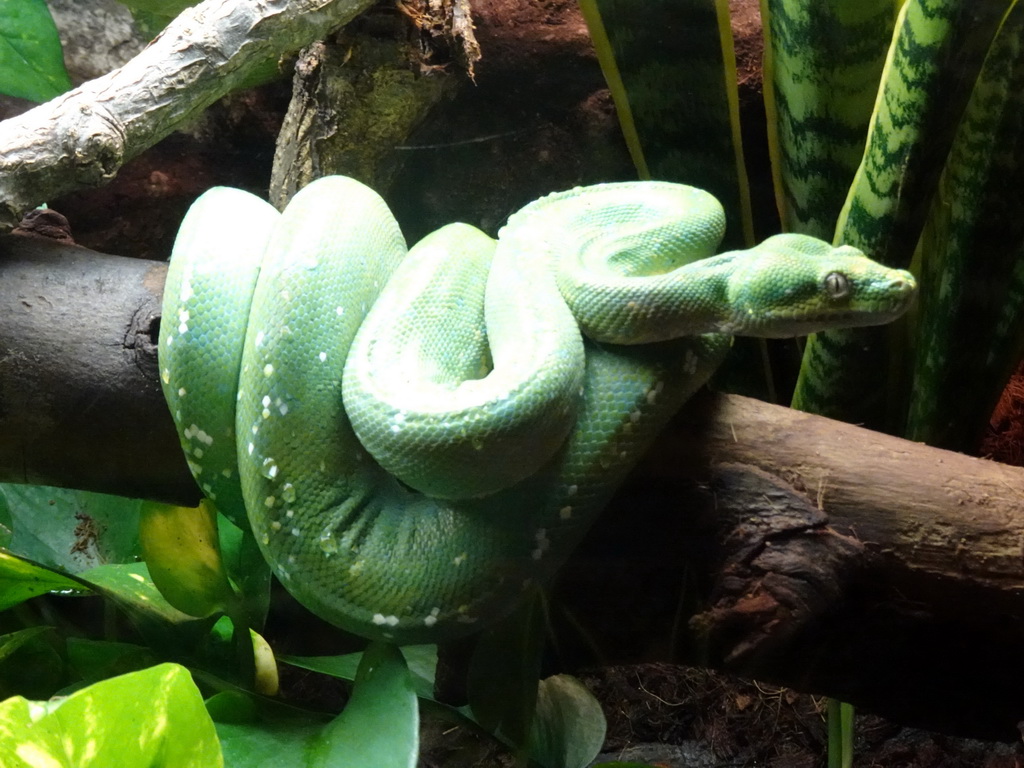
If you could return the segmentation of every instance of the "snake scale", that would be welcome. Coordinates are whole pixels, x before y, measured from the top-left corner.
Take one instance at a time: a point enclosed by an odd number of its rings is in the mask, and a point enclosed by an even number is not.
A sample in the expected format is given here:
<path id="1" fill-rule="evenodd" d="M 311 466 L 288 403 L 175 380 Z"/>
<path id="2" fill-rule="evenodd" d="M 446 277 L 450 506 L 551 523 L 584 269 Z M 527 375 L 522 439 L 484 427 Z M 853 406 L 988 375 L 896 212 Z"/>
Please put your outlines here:
<path id="1" fill-rule="evenodd" d="M 174 247 L 164 293 L 159 352 L 163 388 L 192 472 L 206 495 L 238 525 L 248 525 L 281 583 L 311 611 L 354 633 L 395 642 L 431 642 L 474 631 L 509 610 L 527 586 L 544 581 L 562 563 L 662 426 L 723 360 L 734 334 L 792 337 L 825 328 L 886 323 L 906 310 L 916 286 L 910 273 L 881 266 L 854 249 L 799 235 L 778 235 L 749 250 L 713 255 L 726 226 L 720 204 L 707 192 L 666 182 L 625 182 L 584 187 L 543 197 L 512 215 L 495 240 L 467 224 L 444 226 L 407 251 L 399 226 L 381 197 L 347 176 L 315 180 L 296 195 L 281 214 L 251 194 L 221 186 L 202 195 L 185 216 Z"/>

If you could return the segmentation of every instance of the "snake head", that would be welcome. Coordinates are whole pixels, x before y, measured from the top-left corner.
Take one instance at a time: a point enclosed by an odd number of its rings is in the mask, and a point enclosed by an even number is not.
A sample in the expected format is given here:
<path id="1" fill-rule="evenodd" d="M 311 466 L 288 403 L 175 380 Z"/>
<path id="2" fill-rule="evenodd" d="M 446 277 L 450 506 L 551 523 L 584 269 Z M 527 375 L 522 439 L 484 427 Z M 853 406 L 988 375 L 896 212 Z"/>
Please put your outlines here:
<path id="1" fill-rule="evenodd" d="M 732 334 L 770 337 L 786 337 L 804 335 L 831 328 L 871 326 L 890 322 L 908 310 L 916 292 L 916 280 L 909 271 L 890 268 L 872 260 L 859 250 L 847 245 L 836 247 L 824 241 L 797 233 L 773 236 L 745 253 L 743 265 L 735 270 L 729 282 L 729 303 L 733 310 Z"/>

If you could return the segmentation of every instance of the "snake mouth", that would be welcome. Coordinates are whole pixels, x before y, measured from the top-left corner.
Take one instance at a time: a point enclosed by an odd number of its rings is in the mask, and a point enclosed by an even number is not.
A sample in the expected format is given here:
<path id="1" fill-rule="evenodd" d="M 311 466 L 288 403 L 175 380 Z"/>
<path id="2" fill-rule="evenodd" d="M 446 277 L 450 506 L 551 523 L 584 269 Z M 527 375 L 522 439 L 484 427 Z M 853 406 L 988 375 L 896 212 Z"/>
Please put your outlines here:
<path id="1" fill-rule="evenodd" d="M 765 314 L 760 322 L 746 330 L 732 330 L 733 335 L 772 338 L 789 338 L 808 335 L 835 328 L 847 328 L 876 326 L 890 323 L 902 315 L 909 307 L 910 301 L 905 298 L 867 309 L 852 307 L 827 309 L 814 313 L 777 311 Z"/>
<path id="2" fill-rule="evenodd" d="M 780 335 L 789 336 L 804 335 L 834 328 L 847 328 L 876 326 L 890 323 L 902 316 L 911 306 L 916 296 L 916 281 L 908 274 L 893 278 L 881 288 L 882 298 L 874 298 L 869 301 L 855 301 L 841 305 L 823 306 L 819 312 L 808 313 L 797 310 L 790 313 L 783 311 L 771 314 L 765 323 L 785 330 Z"/>

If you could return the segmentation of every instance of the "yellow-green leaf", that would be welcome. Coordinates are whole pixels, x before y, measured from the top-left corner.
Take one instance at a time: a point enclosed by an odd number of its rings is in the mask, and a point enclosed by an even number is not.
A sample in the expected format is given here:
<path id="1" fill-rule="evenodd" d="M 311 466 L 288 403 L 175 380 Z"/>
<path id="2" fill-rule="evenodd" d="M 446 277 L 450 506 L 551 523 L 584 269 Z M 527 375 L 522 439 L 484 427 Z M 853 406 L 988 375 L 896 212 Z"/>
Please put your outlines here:
<path id="1" fill-rule="evenodd" d="M 226 609 L 234 599 L 234 594 L 226 575 L 221 557 L 215 508 L 205 500 L 195 509 L 151 502 L 142 506 L 139 533 L 143 554 L 153 582 L 171 605 L 192 616 L 204 617 Z"/>
<path id="2" fill-rule="evenodd" d="M 199 692 L 186 669 L 176 664 L 164 664 L 100 682 L 76 692 L 66 699 L 45 703 L 32 702 L 21 697 L 13 697 L 0 704 L 0 763 L 7 768 L 103 768 L 114 765 L 125 768 L 218 768 L 224 764 L 214 727 Z"/>

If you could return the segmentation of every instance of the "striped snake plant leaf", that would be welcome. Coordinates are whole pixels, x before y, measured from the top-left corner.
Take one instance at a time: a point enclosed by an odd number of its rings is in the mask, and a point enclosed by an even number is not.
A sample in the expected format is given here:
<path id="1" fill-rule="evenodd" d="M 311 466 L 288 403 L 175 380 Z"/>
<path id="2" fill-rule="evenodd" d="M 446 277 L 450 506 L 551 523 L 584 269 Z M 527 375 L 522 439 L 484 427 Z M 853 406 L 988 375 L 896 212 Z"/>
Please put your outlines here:
<path id="1" fill-rule="evenodd" d="M 736 65 L 728 0 L 578 0 L 613 99 L 622 129 L 640 178 L 654 178 L 688 184 L 708 190 L 723 203 L 728 223 L 722 249 L 736 249 L 753 246 L 754 238 L 749 188 L 741 143 Z M 738 338 L 725 364 L 715 374 L 717 388 L 776 401 L 765 340 Z"/>
<path id="2" fill-rule="evenodd" d="M 783 229 L 831 240 L 835 233 L 835 225 L 864 152 L 865 139 L 901 0 L 760 0 L 765 40 L 764 95 L 776 198 Z"/>
<path id="3" fill-rule="evenodd" d="M 1024 189 L 1024 3 L 1017 3 L 1008 13 L 989 52 L 951 150 L 922 246 L 922 291 L 919 301 L 919 340 L 914 359 L 913 393 L 906 434 L 908 438 L 958 450 L 974 451 L 1000 394 L 1024 349 L 1024 219 L 1020 190 Z"/>
<path id="4" fill-rule="evenodd" d="M 741 248 L 753 243 L 748 187 L 739 134 L 736 70 L 727 0 L 579 0 L 639 176 L 689 184 L 708 190 L 724 204 L 729 224 L 724 243 L 725 248 Z"/>
<path id="5" fill-rule="evenodd" d="M 909 267 L 953 136 L 996 30 L 1012 0 L 907 0 L 898 18 L 868 136 L 866 150 L 837 225 L 836 241 L 855 245 L 875 259 L 894 267 Z M 891 326 L 825 332 L 809 337 L 792 406 L 882 430 L 902 431 L 903 391 L 897 340 L 906 331 L 900 322 Z"/>

